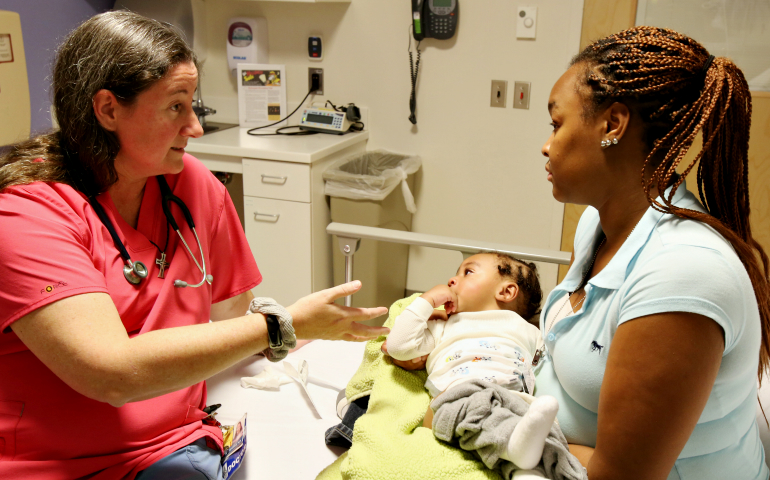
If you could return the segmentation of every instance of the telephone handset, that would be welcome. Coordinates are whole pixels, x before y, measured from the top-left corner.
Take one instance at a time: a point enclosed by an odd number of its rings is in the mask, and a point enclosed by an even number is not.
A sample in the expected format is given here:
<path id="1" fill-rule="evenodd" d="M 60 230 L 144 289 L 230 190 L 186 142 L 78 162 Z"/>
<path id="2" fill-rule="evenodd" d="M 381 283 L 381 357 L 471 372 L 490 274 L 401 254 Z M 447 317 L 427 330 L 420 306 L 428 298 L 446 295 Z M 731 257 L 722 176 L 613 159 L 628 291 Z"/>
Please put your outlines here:
<path id="1" fill-rule="evenodd" d="M 459 9 L 458 0 L 412 0 L 413 26 L 413 33 L 415 40 L 419 41 L 425 38 L 448 39 L 453 37 L 455 33 L 459 14 Z"/>

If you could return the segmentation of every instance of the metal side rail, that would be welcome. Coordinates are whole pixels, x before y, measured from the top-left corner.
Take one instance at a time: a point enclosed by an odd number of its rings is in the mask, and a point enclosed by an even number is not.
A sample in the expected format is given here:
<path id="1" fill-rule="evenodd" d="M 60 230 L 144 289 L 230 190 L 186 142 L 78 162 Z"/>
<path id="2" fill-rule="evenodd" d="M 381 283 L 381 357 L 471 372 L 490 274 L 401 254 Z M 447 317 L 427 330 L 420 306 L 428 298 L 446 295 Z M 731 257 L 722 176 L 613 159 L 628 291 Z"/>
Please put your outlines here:
<path id="1" fill-rule="evenodd" d="M 566 252 L 481 241 L 452 237 L 426 234 L 332 222 L 327 227 L 327 233 L 338 236 L 338 246 L 345 257 L 345 282 L 352 281 L 353 263 L 353 256 L 359 247 L 361 239 L 367 239 L 450 250 L 459 251 L 466 257 L 482 251 L 496 251 L 508 254 L 523 260 L 568 265 L 572 254 Z M 345 306 L 351 306 L 353 299 L 349 296 L 345 298 Z"/>

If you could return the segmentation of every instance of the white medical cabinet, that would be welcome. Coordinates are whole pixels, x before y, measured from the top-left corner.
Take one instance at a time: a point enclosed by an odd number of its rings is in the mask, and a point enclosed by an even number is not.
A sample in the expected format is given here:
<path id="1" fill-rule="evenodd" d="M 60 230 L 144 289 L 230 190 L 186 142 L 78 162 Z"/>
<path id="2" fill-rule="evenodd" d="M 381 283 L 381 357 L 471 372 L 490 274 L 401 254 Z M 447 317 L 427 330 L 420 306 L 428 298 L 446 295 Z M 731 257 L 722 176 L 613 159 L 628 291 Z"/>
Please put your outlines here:
<path id="1" fill-rule="evenodd" d="M 331 220 L 328 201 L 324 194 L 322 173 L 333 161 L 363 152 L 369 135 L 367 131 L 342 135 L 279 136 L 254 137 L 247 135 L 245 128 L 232 128 L 189 140 L 186 151 L 202 161 L 210 170 L 243 174 L 243 199 L 233 198 L 236 205 L 242 201 L 246 236 L 263 278 L 262 284 L 253 290 L 255 295 L 268 296 L 285 305 L 289 305 L 304 295 L 332 286 L 332 240 L 325 230 Z"/>

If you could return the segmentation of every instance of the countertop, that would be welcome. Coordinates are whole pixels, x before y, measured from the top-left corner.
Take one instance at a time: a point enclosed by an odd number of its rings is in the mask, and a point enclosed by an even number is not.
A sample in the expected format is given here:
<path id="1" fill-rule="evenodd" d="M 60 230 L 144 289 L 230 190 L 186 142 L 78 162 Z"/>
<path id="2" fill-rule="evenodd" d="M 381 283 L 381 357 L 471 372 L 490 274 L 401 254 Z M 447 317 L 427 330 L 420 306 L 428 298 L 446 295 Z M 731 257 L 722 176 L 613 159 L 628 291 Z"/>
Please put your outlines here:
<path id="1" fill-rule="evenodd" d="M 367 140 L 369 136 L 368 131 L 347 133 L 343 135 L 323 134 L 300 136 L 290 136 L 284 135 L 259 137 L 246 134 L 248 128 L 235 127 L 207 134 L 199 138 L 190 139 L 186 148 L 187 152 L 193 155 L 204 154 L 283 161 L 310 164 L 348 147 Z M 258 133 L 268 133 L 272 129 L 266 129 Z"/>

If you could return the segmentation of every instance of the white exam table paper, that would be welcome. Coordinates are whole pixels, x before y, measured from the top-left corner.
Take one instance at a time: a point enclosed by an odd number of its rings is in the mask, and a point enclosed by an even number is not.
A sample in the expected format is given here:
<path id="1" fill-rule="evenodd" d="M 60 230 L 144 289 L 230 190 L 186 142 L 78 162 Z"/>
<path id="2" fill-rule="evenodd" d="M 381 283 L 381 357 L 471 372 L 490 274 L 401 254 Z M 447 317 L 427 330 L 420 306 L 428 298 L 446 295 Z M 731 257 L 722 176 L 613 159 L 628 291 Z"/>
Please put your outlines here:
<path id="1" fill-rule="evenodd" d="M 234 424 L 247 411 L 249 420 L 247 435 L 248 445 L 243 466 L 233 475 L 232 480 L 251 480 L 271 478 L 315 479 L 318 473 L 336 460 L 345 450 L 324 445 L 324 432 L 341 421 L 336 414 L 336 401 L 339 390 L 332 387 L 344 387 L 358 368 L 363 358 L 365 343 L 317 340 L 286 356 L 286 360 L 296 367 L 301 359 L 309 363 L 308 389 L 322 418 L 318 418 L 302 388 L 297 382 L 281 385 L 278 391 L 271 390 L 245 389 L 240 386 L 240 378 L 258 375 L 267 365 L 283 372 L 282 363 L 272 363 L 260 356 L 247 359 L 216 375 L 207 381 L 208 394 L 207 405 L 221 403 L 216 419 L 224 424 Z"/>

